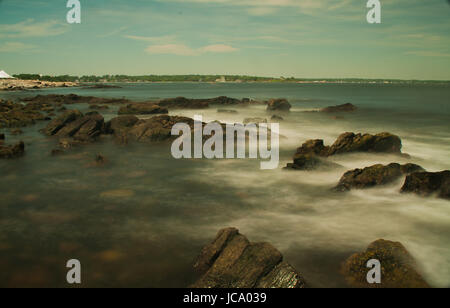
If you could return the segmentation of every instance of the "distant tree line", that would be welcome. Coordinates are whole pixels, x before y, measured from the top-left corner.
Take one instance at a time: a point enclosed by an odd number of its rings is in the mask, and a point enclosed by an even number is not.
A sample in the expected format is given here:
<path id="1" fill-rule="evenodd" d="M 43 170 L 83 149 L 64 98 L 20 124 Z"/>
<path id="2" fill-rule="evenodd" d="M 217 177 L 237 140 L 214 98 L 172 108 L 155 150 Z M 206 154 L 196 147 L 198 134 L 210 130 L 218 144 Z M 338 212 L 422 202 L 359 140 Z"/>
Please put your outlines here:
<path id="1" fill-rule="evenodd" d="M 224 76 L 227 82 L 318 82 L 341 83 L 415 83 L 427 83 L 431 82 L 438 83 L 449 83 L 449 81 L 437 81 L 431 80 L 427 81 L 405 80 L 381 79 L 336 78 L 332 79 L 328 78 L 319 78 L 311 79 L 288 77 L 289 78 L 281 77 L 277 78 L 273 77 L 263 77 L 239 75 L 153 75 L 142 75 L 138 76 L 118 75 L 108 75 L 98 76 L 92 75 L 80 76 L 62 75 L 56 76 L 33 74 L 17 74 L 13 77 L 24 80 L 36 80 L 56 82 L 77 82 L 94 83 L 107 82 L 111 83 L 118 82 L 210 82 L 221 81 Z"/>

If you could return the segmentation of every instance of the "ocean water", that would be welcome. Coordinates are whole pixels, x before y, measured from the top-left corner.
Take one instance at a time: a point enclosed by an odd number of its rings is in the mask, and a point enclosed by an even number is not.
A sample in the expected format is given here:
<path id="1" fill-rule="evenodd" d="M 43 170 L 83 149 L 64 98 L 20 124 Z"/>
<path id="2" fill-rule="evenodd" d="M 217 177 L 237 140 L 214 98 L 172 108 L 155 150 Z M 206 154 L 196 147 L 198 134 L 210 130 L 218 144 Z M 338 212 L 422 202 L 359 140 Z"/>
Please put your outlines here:
<path id="1" fill-rule="evenodd" d="M 403 180 L 388 186 L 342 193 L 330 191 L 346 170 L 378 164 L 415 162 L 430 171 L 450 170 L 450 85 L 310 84 L 259 84 L 156 83 L 152 84 L 123 84 L 121 89 L 86 90 L 75 88 L 49 89 L 37 91 L 0 93 L 0 98 L 19 99 L 26 96 L 55 93 L 127 98 L 138 101 L 179 96 L 205 98 L 223 95 L 239 98 L 263 99 L 282 97 L 289 99 L 293 107 L 280 123 L 280 164 L 276 170 L 260 170 L 260 161 L 251 159 L 201 160 L 176 160 L 171 157 L 169 143 L 116 145 L 108 136 L 94 144 L 78 148 L 63 156 L 53 157 L 49 153 L 58 141 L 44 136 L 37 131 L 46 123 L 24 128 L 24 135 L 11 136 L 9 129 L 2 129 L 9 143 L 24 139 L 26 146 L 26 155 L 18 160 L 0 160 L 0 286 L 67 286 L 65 262 L 70 259 L 80 259 L 82 266 L 82 286 L 91 287 L 185 287 L 197 279 L 191 265 L 204 244 L 211 242 L 219 228 L 235 226 L 252 241 L 271 242 L 313 287 L 347 287 L 339 271 L 341 263 L 352 254 L 363 250 L 373 241 L 380 238 L 401 242 L 417 260 L 420 271 L 433 287 L 450 287 L 450 202 L 445 200 L 398 193 Z M 411 160 L 390 155 L 356 154 L 333 157 L 344 168 L 307 172 L 282 170 L 297 148 L 306 140 L 319 138 L 330 144 L 342 133 L 348 131 L 366 133 L 392 132 L 403 139 L 403 152 L 411 154 Z M 269 118 L 263 106 L 229 106 L 198 110 L 173 110 L 170 115 L 202 115 L 204 121 L 240 122 L 249 117 Z M 311 112 L 325 106 L 347 103 L 352 103 L 360 107 L 357 112 L 334 115 Z M 95 167 L 92 163 L 97 152 L 107 157 L 108 163 L 102 167 Z M 106 119 L 114 118 L 117 106 L 103 112 Z M 217 108 L 235 109 L 237 114 L 218 113 Z M 87 111 L 86 105 L 68 107 Z"/>

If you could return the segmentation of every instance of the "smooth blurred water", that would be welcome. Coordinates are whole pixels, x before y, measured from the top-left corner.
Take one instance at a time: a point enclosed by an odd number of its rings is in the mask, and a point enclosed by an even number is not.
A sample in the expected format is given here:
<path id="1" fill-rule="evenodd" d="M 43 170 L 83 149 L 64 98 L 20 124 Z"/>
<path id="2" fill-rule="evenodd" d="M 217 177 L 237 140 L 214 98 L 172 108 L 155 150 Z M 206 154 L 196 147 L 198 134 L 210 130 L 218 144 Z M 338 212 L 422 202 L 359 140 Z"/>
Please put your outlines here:
<path id="1" fill-rule="evenodd" d="M 57 142 L 37 132 L 45 123 L 23 129 L 26 134 L 12 137 L 7 129 L 3 129 L 9 143 L 24 139 L 27 153 L 22 159 L 0 161 L 0 286 L 67 286 L 65 262 L 73 258 L 79 259 L 83 267 L 83 286 L 105 286 L 184 287 L 195 280 L 192 263 L 202 246 L 210 241 L 221 227 L 235 226 L 252 241 L 269 241 L 282 252 L 286 260 L 295 266 L 306 278 L 310 285 L 320 287 L 347 286 L 339 273 L 340 264 L 353 253 L 364 250 L 370 242 L 380 238 L 402 242 L 417 260 L 425 277 L 433 286 L 450 287 L 450 203 L 446 200 L 399 194 L 402 181 L 390 186 L 341 194 L 330 191 L 346 170 L 378 163 L 405 162 L 417 163 L 431 171 L 450 169 L 450 86 L 439 85 L 278 84 L 257 84 L 156 83 L 152 84 L 123 84 L 121 89 L 88 90 L 69 88 L 34 91 L 1 93 L 0 97 L 13 99 L 40 94 L 58 93 L 127 98 L 140 101 L 177 96 L 204 98 L 222 95 L 239 98 L 246 97 L 263 100 L 276 97 L 287 97 L 294 107 L 280 124 L 280 149 L 281 161 L 277 170 L 260 170 L 259 160 L 176 160 L 171 157 L 169 143 L 116 145 L 108 136 L 94 144 L 76 149 L 66 155 L 51 158 L 50 151 Z M 410 160 L 387 155 L 356 154 L 334 157 L 334 161 L 342 165 L 343 169 L 309 172 L 291 172 L 282 170 L 299 145 L 308 139 L 319 138 L 330 144 L 345 131 L 372 133 L 387 131 L 399 135 L 403 141 L 403 152 L 413 155 Z M 217 106 L 204 110 L 175 110 L 171 114 L 190 116 L 201 114 L 206 121 L 240 122 L 249 117 L 269 117 L 262 106 L 239 107 L 227 106 L 239 112 L 235 114 L 217 113 Z M 349 102 L 358 105 L 359 111 L 337 116 L 306 111 Z M 109 163 L 102 167 L 92 165 L 97 152 L 107 157 Z M 115 116 L 117 106 L 103 112 L 107 120 Z M 87 106 L 68 106 L 87 112 Z"/>

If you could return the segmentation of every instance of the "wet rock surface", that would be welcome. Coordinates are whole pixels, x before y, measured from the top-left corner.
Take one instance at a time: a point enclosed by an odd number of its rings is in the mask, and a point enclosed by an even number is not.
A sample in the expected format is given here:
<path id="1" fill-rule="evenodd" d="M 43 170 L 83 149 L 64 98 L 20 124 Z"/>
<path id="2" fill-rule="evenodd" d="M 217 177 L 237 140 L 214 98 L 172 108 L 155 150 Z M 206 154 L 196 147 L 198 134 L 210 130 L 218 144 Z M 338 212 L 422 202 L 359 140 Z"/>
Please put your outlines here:
<path id="1" fill-rule="evenodd" d="M 270 111 L 284 111 L 286 112 L 290 110 L 292 106 L 291 105 L 286 99 L 281 98 L 279 99 L 272 99 L 268 101 L 267 106 L 267 110 Z"/>
<path id="2" fill-rule="evenodd" d="M 346 172 L 341 178 L 338 184 L 335 188 L 336 191 L 347 191 L 353 189 L 361 189 L 368 188 L 380 185 L 385 185 L 394 182 L 404 176 L 411 173 L 424 170 L 420 165 L 410 164 L 401 165 L 397 163 L 392 163 L 388 165 L 383 165 L 379 164 L 364 168 L 365 169 L 356 169 Z"/>
<path id="3" fill-rule="evenodd" d="M 287 165 L 287 169 L 306 170 L 310 170 L 320 165 L 324 162 L 324 158 L 334 155 L 359 152 L 378 153 L 387 153 L 391 154 L 406 155 L 401 153 L 402 144 L 401 139 L 397 136 L 386 132 L 374 135 L 368 134 L 356 134 L 348 132 L 339 136 L 333 145 L 329 146 L 325 146 L 323 140 L 319 139 L 309 140 L 305 142 L 302 146 L 298 148 L 293 158 L 294 162 Z"/>
<path id="4" fill-rule="evenodd" d="M 365 252 L 355 254 L 349 257 L 344 263 L 341 270 L 347 281 L 352 287 L 379 288 L 428 288 L 429 286 L 417 270 L 417 265 L 414 259 L 402 244 L 398 242 L 394 242 L 381 239 L 370 244 Z M 370 269 L 367 266 L 367 262 L 373 259 L 380 261 L 381 265 L 381 284 L 369 284 L 367 281 L 367 274 Z"/>
<path id="5" fill-rule="evenodd" d="M 94 141 L 104 130 L 104 120 L 103 116 L 96 112 L 91 112 L 84 115 L 80 112 L 76 110 L 69 110 L 53 120 L 42 130 L 43 133 L 50 136 L 57 136 L 61 138 L 72 138 L 77 141 L 88 142 Z"/>
<path id="6" fill-rule="evenodd" d="M 306 286 L 304 280 L 301 276 L 293 267 L 283 260 L 281 253 L 271 245 L 267 243 L 250 243 L 246 237 L 240 234 L 238 230 L 234 228 L 228 228 L 219 231 L 214 241 L 203 248 L 194 265 L 195 270 L 202 276 L 191 286 L 197 288 L 302 288 Z"/>
<path id="7" fill-rule="evenodd" d="M 329 106 L 324 108 L 320 110 L 320 112 L 329 113 L 348 112 L 352 112 L 357 110 L 358 108 L 354 105 L 350 103 L 348 103 L 344 104 L 335 106 Z"/>
<path id="8" fill-rule="evenodd" d="M 406 177 L 405 182 L 401 190 L 402 193 L 415 193 L 424 196 L 429 196 L 435 193 L 438 197 L 446 199 L 450 199 L 450 170 L 446 170 L 441 172 L 416 172 L 411 174 Z"/>

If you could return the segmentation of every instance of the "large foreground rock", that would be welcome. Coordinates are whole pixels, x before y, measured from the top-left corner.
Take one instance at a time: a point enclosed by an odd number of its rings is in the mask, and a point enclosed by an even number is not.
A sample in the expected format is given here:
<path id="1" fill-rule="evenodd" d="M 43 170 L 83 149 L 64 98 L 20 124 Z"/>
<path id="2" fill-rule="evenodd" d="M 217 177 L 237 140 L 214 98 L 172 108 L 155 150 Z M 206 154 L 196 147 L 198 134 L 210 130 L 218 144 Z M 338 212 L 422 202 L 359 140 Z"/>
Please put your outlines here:
<path id="1" fill-rule="evenodd" d="M 385 185 L 394 182 L 403 176 L 418 171 L 424 171 L 423 167 L 413 164 L 409 164 L 401 165 L 397 163 L 392 163 L 388 165 L 383 165 L 379 164 L 364 168 L 365 169 L 356 169 L 346 172 L 341 178 L 338 185 L 334 189 L 338 191 L 347 191 L 353 189 L 361 189 L 368 188 L 380 185 Z"/>
<path id="2" fill-rule="evenodd" d="M 119 116 L 120 115 L 130 115 L 137 114 L 135 115 L 157 114 L 166 114 L 168 113 L 168 109 L 155 104 L 149 103 L 132 103 L 134 104 L 129 104 L 120 108 L 118 111 Z"/>
<path id="3" fill-rule="evenodd" d="M 214 241 L 203 248 L 193 267 L 202 275 L 200 279 L 192 285 L 192 287 L 201 288 L 303 288 L 305 283 L 302 277 L 293 267 L 283 260 L 281 253 L 271 245 L 267 243 L 250 243 L 246 237 L 240 234 L 238 230 L 234 228 L 228 228 L 219 231 Z"/>
<path id="4" fill-rule="evenodd" d="M 285 99 L 270 99 L 267 105 L 267 110 L 270 111 L 289 111 L 291 108 L 292 107 L 290 103 Z"/>
<path id="5" fill-rule="evenodd" d="M 429 286 L 423 278 L 417 271 L 417 266 L 414 259 L 401 243 L 380 239 L 370 244 L 366 251 L 361 253 L 357 253 L 348 258 L 342 266 L 342 271 L 348 283 L 354 287 L 381 288 L 428 288 Z M 381 284 L 369 284 L 367 281 L 367 274 L 370 269 L 367 266 L 367 262 L 372 259 L 375 259 L 381 262 Z"/>
<path id="6" fill-rule="evenodd" d="M 23 156 L 25 151 L 25 146 L 24 144 L 21 140 L 18 144 L 9 146 L 8 145 L 4 145 L 0 142 L 0 158 L 4 158 L 8 159 L 17 158 Z"/>
<path id="7" fill-rule="evenodd" d="M 309 140 L 302 144 L 302 146 L 298 148 L 293 158 L 293 162 L 287 165 L 287 169 L 306 170 L 314 169 L 319 166 L 323 166 L 324 158 L 334 155 L 360 152 L 377 153 L 401 154 L 402 143 L 400 138 L 398 136 L 385 132 L 374 135 L 368 134 L 357 134 L 349 132 L 340 135 L 332 146 L 325 146 L 323 140 L 319 139 Z"/>
<path id="8" fill-rule="evenodd" d="M 428 196 L 432 194 L 437 194 L 441 198 L 450 199 L 450 170 L 439 172 L 419 172 L 413 173 L 407 176 L 404 184 L 402 188 L 401 187 L 401 192 L 405 193 L 410 192 L 418 194 L 424 196 Z"/>

